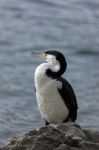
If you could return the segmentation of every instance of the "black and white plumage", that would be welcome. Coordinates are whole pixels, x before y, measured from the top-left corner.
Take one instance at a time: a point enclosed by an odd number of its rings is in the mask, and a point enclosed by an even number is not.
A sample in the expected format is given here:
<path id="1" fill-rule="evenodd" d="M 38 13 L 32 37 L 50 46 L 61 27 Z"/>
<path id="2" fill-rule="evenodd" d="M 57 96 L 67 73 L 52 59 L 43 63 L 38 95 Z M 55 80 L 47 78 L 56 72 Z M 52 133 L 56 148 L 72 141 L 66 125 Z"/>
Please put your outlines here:
<path id="1" fill-rule="evenodd" d="M 65 72 L 67 65 L 65 58 L 62 53 L 54 50 L 50 50 L 42 53 L 32 52 L 35 56 L 39 56 L 45 59 L 46 63 L 43 63 L 38 66 L 35 71 L 35 76 L 34 76 L 36 95 L 38 105 L 41 115 L 44 120 L 46 125 L 51 124 L 49 123 L 56 124 L 69 121 L 75 121 L 77 116 L 77 111 L 78 107 L 76 97 L 73 89 L 69 83 L 68 81 L 61 77 L 64 72 Z"/>

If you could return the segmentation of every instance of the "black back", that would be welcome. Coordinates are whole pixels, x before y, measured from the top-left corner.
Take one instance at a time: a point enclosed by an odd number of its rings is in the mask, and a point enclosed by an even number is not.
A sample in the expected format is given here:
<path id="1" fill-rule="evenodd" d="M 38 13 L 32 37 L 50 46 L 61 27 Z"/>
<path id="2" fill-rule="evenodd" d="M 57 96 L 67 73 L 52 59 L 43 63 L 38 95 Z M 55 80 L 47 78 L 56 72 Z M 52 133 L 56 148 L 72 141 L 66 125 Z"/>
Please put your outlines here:
<path id="1" fill-rule="evenodd" d="M 57 78 L 59 79 L 57 80 L 62 82 L 62 89 L 58 89 L 59 92 L 62 98 L 63 99 L 65 104 L 69 110 L 69 114 L 68 119 L 66 119 L 67 122 L 70 118 L 71 121 L 75 121 L 77 117 L 77 111 L 78 107 L 76 97 L 74 91 L 72 87 L 69 83 L 69 82 L 64 79 L 65 78 L 59 77 L 61 78 Z"/>

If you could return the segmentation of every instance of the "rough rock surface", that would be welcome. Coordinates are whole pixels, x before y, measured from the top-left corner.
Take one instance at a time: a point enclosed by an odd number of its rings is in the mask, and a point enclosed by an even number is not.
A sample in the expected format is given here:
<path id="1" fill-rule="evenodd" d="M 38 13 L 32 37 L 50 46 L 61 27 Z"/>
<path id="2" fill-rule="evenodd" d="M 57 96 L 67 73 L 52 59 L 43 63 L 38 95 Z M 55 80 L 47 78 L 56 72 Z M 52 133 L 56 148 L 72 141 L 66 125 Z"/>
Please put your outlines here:
<path id="1" fill-rule="evenodd" d="M 46 126 L 47 127 L 42 127 L 38 130 L 34 130 L 29 132 L 22 136 L 18 137 L 16 137 L 12 138 L 8 144 L 2 148 L 0 150 L 99 150 L 99 132 L 95 131 L 82 129 L 80 126 L 75 123 L 73 123 L 67 122 L 69 123 L 60 124 L 56 127 Z"/>

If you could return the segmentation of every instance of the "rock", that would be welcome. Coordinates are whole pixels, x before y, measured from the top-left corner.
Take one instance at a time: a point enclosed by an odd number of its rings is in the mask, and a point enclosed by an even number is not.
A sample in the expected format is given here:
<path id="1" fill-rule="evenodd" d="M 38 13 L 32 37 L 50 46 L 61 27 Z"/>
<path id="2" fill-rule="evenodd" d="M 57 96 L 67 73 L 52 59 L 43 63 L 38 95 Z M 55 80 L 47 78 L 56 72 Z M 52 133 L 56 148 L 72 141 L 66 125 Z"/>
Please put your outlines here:
<path id="1" fill-rule="evenodd" d="M 65 133 L 66 136 L 73 136 L 71 137 L 76 136 L 77 136 L 85 140 L 87 139 L 85 138 L 87 138 L 85 133 L 84 133 L 82 128 L 81 130 L 81 128 L 78 124 L 70 122 L 69 122 L 65 124 L 61 124 L 57 126 L 58 129 L 64 133 Z"/>
<path id="2" fill-rule="evenodd" d="M 97 143 L 99 143 L 99 131 L 89 130 L 83 130 L 90 142 L 91 141 Z"/>
<path id="3" fill-rule="evenodd" d="M 42 127 L 38 130 L 33 130 L 27 133 L 26 134 L 19 137 L 15 137 L 11 139 L 7 145 L 0 149 L 1 150 L 99 150 L 99 132 L 95 131 L 82 129 L 80 126 L 75 123 L 71 123 L 69 122 L 67 123 L 59 124 L 58 126 L 54 127 L 50 126 Z"/>

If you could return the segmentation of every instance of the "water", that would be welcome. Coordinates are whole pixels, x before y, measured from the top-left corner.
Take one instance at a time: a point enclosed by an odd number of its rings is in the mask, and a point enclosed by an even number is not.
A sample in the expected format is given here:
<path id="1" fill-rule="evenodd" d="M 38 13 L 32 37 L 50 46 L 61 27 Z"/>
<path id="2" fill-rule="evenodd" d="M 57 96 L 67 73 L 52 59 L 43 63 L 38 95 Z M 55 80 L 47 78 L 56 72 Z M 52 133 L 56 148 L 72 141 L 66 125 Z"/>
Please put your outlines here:
<path id="1" fill-rule="evenodd" d="M 25 132 L 43 125 L 41 117 L 38 110 L 35 97 L 33 75 L 34 71 L 38 64 L 42 62 L 42 60 L 32 57 L 30 53 L 34 49 L 41 51 L 42 50 L 54 48 L 60 49 L 64 54 L 67 60 L 68 66 L 66 73 L 64 75 L 65 79 L 66 77 L 72 85 L 75 91 L 78 101 L 79 106 L 77 122 L 83 127 L 99 129 L 99 87 L 99 21 L 99 1 L 95 0 L 60 0 L 55 1 L 51 0 L 19 0 L 15 1 L 11 0 L 1 0 L 0 3 L 0 145 L 2 145 L 6 142 L 9 137 L 16 136 L 25 133 Z"/>

